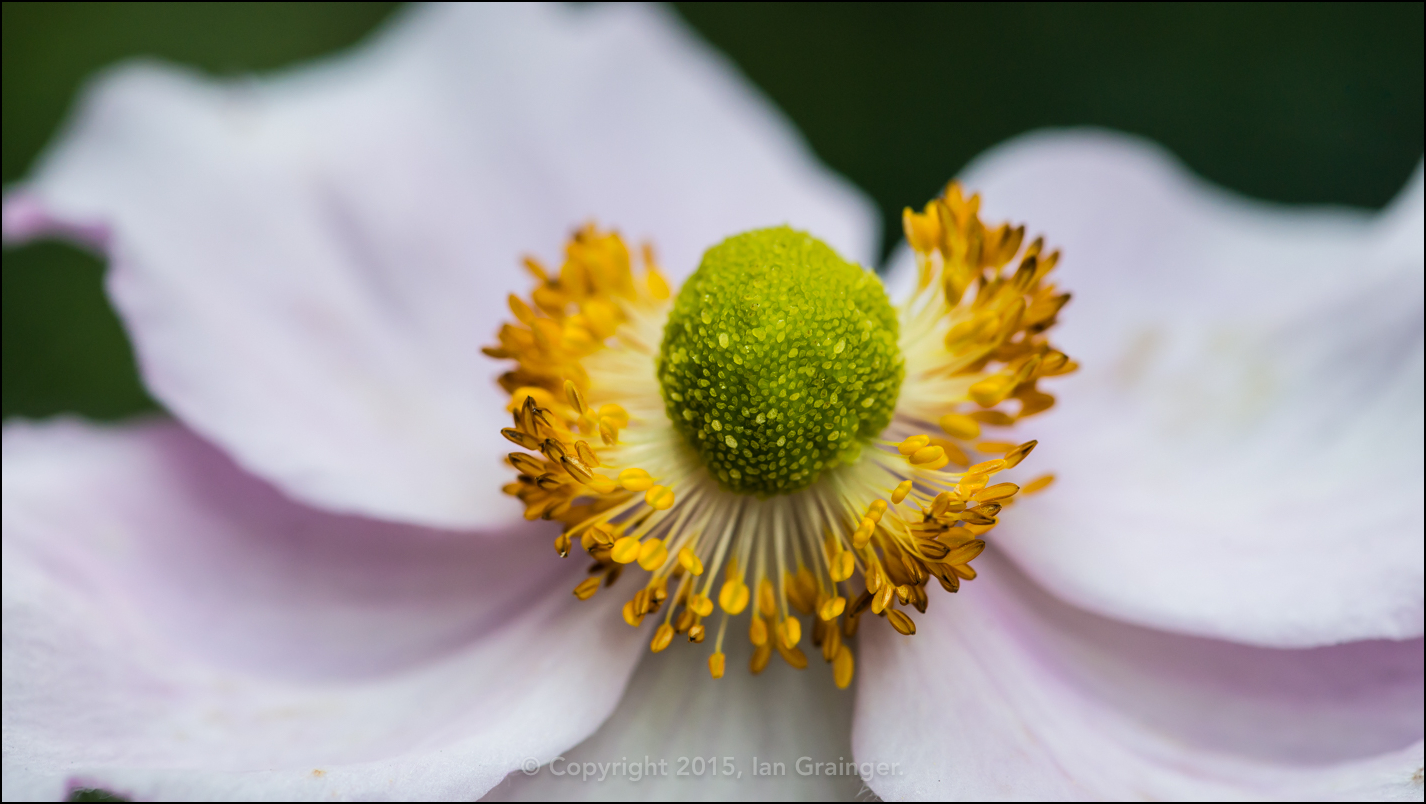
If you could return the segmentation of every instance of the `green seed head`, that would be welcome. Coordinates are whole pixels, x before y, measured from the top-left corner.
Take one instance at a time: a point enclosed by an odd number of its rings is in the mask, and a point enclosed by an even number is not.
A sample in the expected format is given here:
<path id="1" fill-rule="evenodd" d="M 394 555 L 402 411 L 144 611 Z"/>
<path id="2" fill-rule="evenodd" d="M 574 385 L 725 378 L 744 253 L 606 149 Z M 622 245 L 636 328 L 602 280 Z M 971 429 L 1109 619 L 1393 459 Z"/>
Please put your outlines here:
<path id="1" fill-rule="evenodd" d="M 890 422 L 903 378 L 903 360 L 898 349 L 898 321 L 881 284 L 874 275 L 844 260 L 822 241 L 784 226 L 736 235 L 705 252 L 701 265 L 680 291 L 665 330 L 657 369 L 668 416 L 701 456 L 709 472 L 731 491 L 765 496 L 796 491 L 811 485 L 823 471 L 858 458 L 862 441 L 878 435 Z"/>

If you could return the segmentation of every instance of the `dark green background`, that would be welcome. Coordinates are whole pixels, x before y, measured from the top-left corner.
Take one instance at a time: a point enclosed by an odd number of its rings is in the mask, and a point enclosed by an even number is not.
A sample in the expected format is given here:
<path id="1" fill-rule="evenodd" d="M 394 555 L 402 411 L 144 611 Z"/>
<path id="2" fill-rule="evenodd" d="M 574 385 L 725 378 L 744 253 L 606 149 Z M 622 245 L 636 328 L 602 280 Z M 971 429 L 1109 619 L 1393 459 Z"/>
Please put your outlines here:
<path id="1" fill-rule="evenodd" d="M 1233 5 L 1128 7 L 1121 5 L 798 5 L 681 5 L 678 10 L 789 114 L 821 157 L 873 195 L 886 217 L 888 248 L 898 236 L 900 207 L 928 197 L 975 154 L 1004 138 L 1044 125 L 1098 124 L 1143 134 L 1166 145 L 1200 173 L 1221 184 L 1267 199 L 1379 207 L 1400 188 L 1423 151 L 1423 5 Z M 333 50 L 357 40 L 391 12 L 390 4 L 133 4 L 129 5 L 4 3 L 3 9 L 3 180 L 17 181 L 55 130 L 84 78 L 103 65 L 134 55 L 156 55 L 226 74 L 269 69 Z M 68 410 L 111 419 L 156 407 L 137 381 L 130 348 L 101 291 L 101 263 L 64 245 L 40 244 L 3 253 L 3 415 L 41 416 Z"/>

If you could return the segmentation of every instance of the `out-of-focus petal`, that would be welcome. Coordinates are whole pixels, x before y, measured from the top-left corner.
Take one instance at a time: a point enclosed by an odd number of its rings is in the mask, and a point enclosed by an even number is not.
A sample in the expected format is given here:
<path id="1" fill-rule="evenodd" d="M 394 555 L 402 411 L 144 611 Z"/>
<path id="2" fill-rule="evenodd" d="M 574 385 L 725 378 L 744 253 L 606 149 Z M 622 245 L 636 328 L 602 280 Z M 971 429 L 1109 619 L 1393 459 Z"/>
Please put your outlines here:
<path id="1" fill-rule="evenodd" d="M 327 514 L 296 505 L 175 424 L 152 424 L 112 430 L 61 422 L 6 427 L 3 458 L 4 682 L 4 798 L 58 800 L 69 787 L 99 786 L 130 797 L 175 799 L 472 798 L 481 795 L 529 756 L 544 762 L 589 735 L 611 713 L 639 655 L 635 636 L 617 617 L 618 596 L 606 593 L 583 605 L 569 593 L 583 569 L 553 558 L 550 535 L 533 524 L 497 535 L 435 531 Z"/>
<path id="2" fill-rule="evenodd" d="M 817 163 L 791 127 L 721 58 L 687 31 L 669 11 L 655 7 L 488 6 L 471 4 L 415 7 L 353 54 L 287 73 L 241 81 L 214 81 L 168 66 L 121 67 L 88 92 L 71 125 L 30 180 L 6 198 L 4 221 L 7 240 L 54 234 L 87 240 L 110 257 L 109 291 L 132 336 L 143 375 L 153 393 L 190 426 L 302 500 L 332 509 L 448 527 L 491 525 L 519 515 L 496 483 L 505 397 L 493 384 L 500 367 L 480 354 L 506 316 L 506 293 L 529 286 L 518 259 L 529 252 L 558 267 L 562 242 L 572 228 L 592 219 L 619 228 L 636 243 L 649 238 L 673 279 L 691 272 L 705 248 L 740 230 L 785 222 L 817 233 L 853 259 L 868 260 L 876 244 L 876 217 L 868 200 Z"/>
<path id="3" fill-rule="evenodd" d="M 1287 208 L 1240 198 L 1195 179 L 1166 153 L 1135 138 L 1096 132 L 1035 134 L 999 147 L 972 164 L 962 181 L 982 194 L 988 218 L 1024 221 L 1064 250 L 1059 282 L 1073 293 L 1055 340 L 1084 367 L 1077 375 L 1042 383 L 1061 400 L 1055 410 L 1017 426 L 1016 435 L 1042 442 L 1024 469 L 1057 473 L 1056 484 L 1010 511 L 998 539 L 1032 576 L 1066 600 L 1098 612 L 1155 627 L 1278 647 L 1306 647 L 1360 639 L 1419 637 L 1423 627 L 1423 231 L 1421 170 L 1391 207 L 1377 215 L 1352 210 Z"/>
<path id="4" fill-rule="evenodd" d="M 918 634 L 906 639 L 877 623 L 863 624 L 853 745 L 858 761 L 900 763 L 894 771 L 870 780 L 870 787 L 884 799 L 985 800 L 1062 799 L 1282 800 L 1359 799 L 1419 800 L 1421 796 L 1423 669 L 1422 641 L 1372 641 L 1298 650 L 1265 648 L 1146 629 L 1084 612 L 1054 599 L 998 555 L 986 555 L 980 578 L 918 620 Z"/>
<path id="5" fill-rule="evenodd" d="M 662 654 L 645 656 L 614 714 L 593 736 L 532 776 L 517 771 L 487 796 L 487 800 L 853 800 L 864 790 L 860 777 L 845 766 L 853 761 L 850 740 L 853 694 L 835 687 L 829 670 L 809 644 L 802 645 L 812 662 L 806 671 L 795 670 L 776 657 L 759 677 L 747 672 L 751 652 L 745 634 L 729 634 L 726 642 L 727 670 L 723 679 L 713 681 L 707 670 L 712 638 L 701 645 L 690 645 L 679 639 Z M 652 762 L 651 773 L 617 766 L 619 762 Z"/>

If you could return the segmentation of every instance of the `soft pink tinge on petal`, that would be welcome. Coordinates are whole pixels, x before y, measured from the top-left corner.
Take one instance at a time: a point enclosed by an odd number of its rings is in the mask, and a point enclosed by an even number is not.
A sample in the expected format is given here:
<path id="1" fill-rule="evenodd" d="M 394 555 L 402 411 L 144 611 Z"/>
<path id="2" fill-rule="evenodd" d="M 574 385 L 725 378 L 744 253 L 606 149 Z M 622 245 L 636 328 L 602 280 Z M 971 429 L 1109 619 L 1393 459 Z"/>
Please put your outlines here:
<path id="1" fill-rule="evenodd" d="M 581 605 L 570 593 L 583 568 L 556 559 L 547 528 L 531 525 L 498 534 L 442 532 L 327 514 L 295 505 L 177 425 L 160 423 L 112 429 L 60 422 L 6 427 L 4 439 L 4 798 L 59 798 L 70 781 L 140 798 L 477 798 L 530 756 L 543 762 L 592 733 L 614 707 L 639 654 L 636 635 L 619 621 L 617 595 L 605 594 Z"/>
<path id="2" fill-rule="evenodd" d="M 786 223 L 810 230 L 858 261 L 873 256 L 878 220 L 868 200 L 818 164 L 790 126 L 735 71 L 662 8 L 453 5 L 410 8 L 372 41 L 346 56 L 275 76 L 220 82 L 170 67 L 139 64 L 115 70 L 88 91 L 69 129 L 26 183 L 5 200 L 6 238 L 106 230 L 110 294 L 132 335 L 143 376 L 155 396 L 190 426 L 302 500 L 335 510 L 454 528 L 517 520 L 520 507 L 499 492 L 504 397 L 493 380 L 503 367 L 479 354 L 508 315 L 506 295 L 531 286 L 518 261 L 528 252 L 557 267 L 565 236 L 588 220 L 619 228 L 634 245 L 650 239 L 672 279 L 691 273 L 704 249 L 743 229 Z"/>
<path id="3" fill-rule="evenodd" d="M 1423 671 L 1422 640 L 1365 642 L 1300 650 L 1262 648 L 1147 629 L 1096 616 L 1055 600 L 998 555 L 988 555 L 980 577 L 918 619 L 918 634 L 903 638 L 879 621 L 863 624 L 853 745 L 859 762 L 899 762 L 899 772 L 870 780 L 870 787 L 884 799 L 1172 799 L 1421 799 Z"/>
<path id="4" fill-rule="evenodd" d="M 997 148 L 971 165 L 962 180 L 982 194 L 987 217 L 1023 221 L 1064 251 L 1057 283 L 1074 294 L 1053 337 L 1083 367 L 1077 374 L 1041 383 L 1060 400 L 1055 409 L 1017 425 L 1016 438 L 1037 438 L 1041 445 L 1021 469 L 1025 478 L 1051 470 L 1059 480 L 1008 513 L 998 540 L 1025 570 L 1064 599 L 1107 615 L 1165 629 L 1279 647 L 1308 647 L 1362 639 L 1415 637 L 1423 632 L 1423 509 L 1423 231 L 1422 170 L 1384 213 L 1278 206 L 1237 197 L 1196 179 L 1164 152 L 1138 139 L 1101 132 L 1033 134 Z"/>
<path id="5" fill-rule="evenodd" d="M 486 796 L 485 801 L 629 800 L 654 801 L 720 800 L 765 801 L 855 801 L 863 791 L 862 780 L 844 767 L 853 761 L 850 740 L 853 691 L 836 689 L 830 670 L 807 639 L 802 646 L 812 665 L 797 671 L 777 656 L 759 676 L 749 673 L 751 646 L 745 636 L 746 621 L 735 622 L 737 633 L 730 632 L 724 646 L 727 658 L 725 677 L 715 680 L 709 675 L 707 659 L 712 652 L 713 636 L 698 646 L 679 638 L 661 654 L 646 654 L 614 713 L 596 733 L 535 773 L 513 772 Z M 617 764 L 625 760 L 641 763 L 637 770 Z"/>

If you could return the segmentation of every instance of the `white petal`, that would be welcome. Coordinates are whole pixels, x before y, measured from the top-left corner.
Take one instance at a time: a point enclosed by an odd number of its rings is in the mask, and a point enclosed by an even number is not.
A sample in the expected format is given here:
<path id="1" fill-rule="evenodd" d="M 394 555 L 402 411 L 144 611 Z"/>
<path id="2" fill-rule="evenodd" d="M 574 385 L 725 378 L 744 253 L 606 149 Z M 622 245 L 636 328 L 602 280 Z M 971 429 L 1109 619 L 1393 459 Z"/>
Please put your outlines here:
<path id="1" fill-rule="evenodd" d="M 5 232 L 11 240 L 51 233 L 86 239 L 109 254 L 111 296 L 131 333 L 144 377 L 153 393 L 188 424 L 303 500 L 336 510 L 443 526 L 486 525 L 518 517 L 519 507 L 498 493 L 503 396 L 492 380 L 503 368 L 479 353 L 507 316 L 506 293 L 530 287 L 518 259 L 528 252 L 558 266 L 566 233 L 590 219 L 621 229 L 635 244 L 650 238 L 674 279 L 691 272 L 705 248 L 740 230 L 784 222 L 816 232 L 854 259 L 868 260 L 876 243 L 876 217 L 869 201 L 817 164 L 785 120 L 666 10 L 650 7 L 434 6 L 411 9 L 370 43 L 347 56 L 274 77 L 218 82 L 167 66 L 128 66 L 108 75 L 86 96 L 71 127 L 27 184 L 5 199 Z"/>
<path id="2" fill-rule="evenodd" d="M 569 593 L 583 569 L 555 558 L 548 529 L 528 526 L 497 534 L 442 532 L 322 513 L 295 505 L 272 488 L 241 473 L 221 454 L 176 425 L 159 423 L 112 430 L 64 422 L 6 427 L 4 440 L 4 798 L 59 799 L 71 786 L 99 786 L 131 798 L 477 798 L 529 756 L 544 762 L 594 731 L 613 709 L 639 654 L 637 644 L 614 610 L 622 600 L 607 592 L 582 605 Z"/>
<path id="3" fill-rule="evenodd" d="M 828 775 L 827 766 L 842 772 L 852 760 L 850 733 L 853 697 L 851 691 L 836 689 L 828 668 L 808 643 L 802 646 L 812 661 L 807 671 L 795 671 L 776 656 L 762 675 L 753 676 L 746 670 L 751 653 L 744 633 L 728 633 L 726 676 L 716 682 L 708 674 L 707 657 L 712 651 L 712 637 L 700 646 L 678 640 L 662 654 L 647 656 L 630 682 L 626 695 L 608 721 L 589 739 L 532 775 L 514 771 L 486 800 L 853 800 L 865 788 L 855 772 Z"/>
<path id="4" fill-rule="evenodd" d="M 880 622 L 863 623 L 853 747 L 859 762 L 900 763 L 868 783 L 884 799 L 988 800 L 1049 799 L 1289 800 L 1421 798 L 1423 672 L 1421 640 L 1364 642 L 1301 650 L 1263 648 L 1151 630 L 1110 620 L 1070 607 L 1047 594 L 998 555 L 984 557 L 980 576 L 952 599 L 935 600 L 912 638 L 902 637 Z"/>
<path id="5" fill-rule="evenodd" d="M 1062 597 L 1086 608 L 1150 626 L 1265 645 L 1301 647 L 1359 639 L 1417 637 L 1423 631 L 1423 232 L 1421 169 L 1393 207 L 1378 216 L 1351 210 L 1287 208 L 1240 198 L 1195 179 L 1166 153 L 1139 140 L 1106 132 L 1035 134 L 1000 147 L 971 165 L 963 181 L 983 194 L 987 217 L 1023 221 L 1065 251 L 1059 282 L 1074 294 L 1055 339 L 1085 367 L 1077 375 L 1041 384 L 1061 399 L 1058 408 L 1017 428 L 1016 436 L 1041 440 L 1024 477 L 1051 470 L 1060 478 L 1050 490 L 1009 511 L 999 540 L 1031 575 Z"/>

